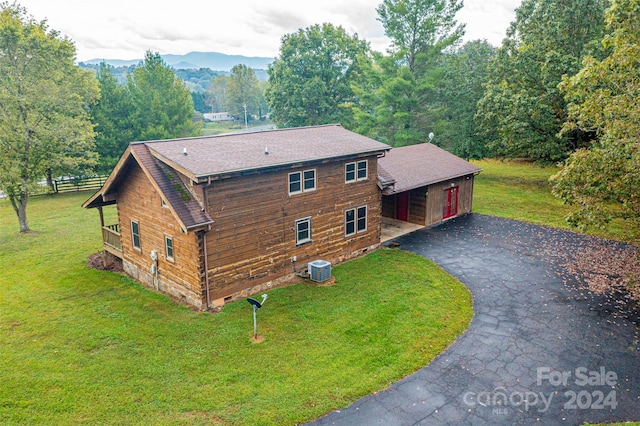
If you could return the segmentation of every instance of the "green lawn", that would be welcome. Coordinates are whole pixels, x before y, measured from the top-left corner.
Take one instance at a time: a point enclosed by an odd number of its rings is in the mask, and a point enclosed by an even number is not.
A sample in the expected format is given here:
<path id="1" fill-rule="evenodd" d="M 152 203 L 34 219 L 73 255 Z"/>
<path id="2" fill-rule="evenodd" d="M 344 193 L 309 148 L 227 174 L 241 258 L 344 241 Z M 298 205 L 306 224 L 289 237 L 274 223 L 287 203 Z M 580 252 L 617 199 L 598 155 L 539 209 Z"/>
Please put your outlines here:
<path id="1" fill-rule="evenodd" d="M 563 205 L 561 201 L 552 195 L 548 178 L 559 170 L 555 167 L 541 167 L 531 163 L 493 160 L 473 161 L 473 163 L 484 170 L 476 178 L 475 182 L 473 211 L 479 213 L 520 220 L 543 225 L 579 231 L 568 224 L 565 219 L 570 210 L 570 206 Z M 640 244 L 640 230 L 639 230 L 619 220 L 612 222 L 605 230 L 589 229 L 587 233 L 601 237 Z"/>
<path id="2" fill-rule="evenodd" d="M 201 134 L 203 136 L 209 136 L 228 133 L 235 132 L 239 131 L 244 129 L 244 122 L 240 123 L 236 123 L 228 121 L 223 121 L 221 122 L 205 122 Z M 267 126 L 273 123 L 269 120 L 262 121 L 258 120 L 253 120 L 248 123 L 249 129 L 257 127 Z"/>
<path id="3" fill-rule="evenodd" d="M 190 311 L 122 276 L 87 268 L 86 258 L 99 250 L 101 243 L 98 214 L 79 207 L 89 194 L 42 196 L 30 200 L 28 209 L 32 234 L 18 235 L 16 218 L 7 200 L 0 201 L 0 403 L 0 424 L 112 425 L 267 424 L 292 424 L 311 420 L 378 390 L 425 365 L 465 331 L 472 315 L 471 296 L 466 288 L 428 260 L 403 251 L 383 249 L 333 269 L 338 284 L 328 287 L 298 285 L 270 291 L 266 304 L 258 313 L 258 330 L 267 339 L 258 345 L 250 342 L 253 329 L 251 306 L 243 301 L 227 305 L 221 313 L 213 315 Z"/>

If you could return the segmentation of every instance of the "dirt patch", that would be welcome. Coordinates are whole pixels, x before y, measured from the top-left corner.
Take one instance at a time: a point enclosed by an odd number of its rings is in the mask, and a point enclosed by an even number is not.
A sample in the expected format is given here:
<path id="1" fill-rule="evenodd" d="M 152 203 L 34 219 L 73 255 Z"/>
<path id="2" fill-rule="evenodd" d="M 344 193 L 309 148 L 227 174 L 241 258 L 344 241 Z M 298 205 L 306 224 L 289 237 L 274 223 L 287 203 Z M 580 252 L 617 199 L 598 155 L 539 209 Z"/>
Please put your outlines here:
<path id="1" fill-rule="evenodd" d="M 99 270 L 104 270 L 119 273 L 123 273 L 122 260 L 117 258 L 114 256 L 104 252 L 99 252 L 90 256 L 87 261 L 87 265 L 91 268 Z"/>

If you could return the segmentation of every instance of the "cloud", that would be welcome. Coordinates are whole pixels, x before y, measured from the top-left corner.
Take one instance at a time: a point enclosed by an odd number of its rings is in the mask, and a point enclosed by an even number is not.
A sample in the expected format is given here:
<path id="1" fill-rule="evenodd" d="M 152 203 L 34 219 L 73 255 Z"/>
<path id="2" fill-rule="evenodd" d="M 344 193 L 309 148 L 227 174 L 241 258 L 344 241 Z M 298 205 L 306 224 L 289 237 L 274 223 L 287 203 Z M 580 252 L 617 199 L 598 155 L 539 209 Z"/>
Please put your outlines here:
<path id="1" fill-rule="evenodd" d="M 375 10 L 382 0 L 323 0 L 315 2 L 305 2 L 297 0 L 244 0 L 222 1 L 182 0 L 169 6 L 150 0 L 28 0 L 28 11 L 38 19 L 48 18 L 49 27 L 69 36 L 75 42 L 80 61 L 96 57 L 130 59 L 140 58 L 146 50 L 179 54 L 191 51 L 218 51 L 223 53 L 273 57 L 278 53 L 282 36 L 314 24 L 329 22 L 344 29 L 351 34 L 357 33 L 361 39 L 366 39 L 375 50 L 384 52 L 389 44 Z M 496 45 L 500 43 L 513 16 L 513 10 L 521 0 L 465 0 L 465 5 L 458 17 L 459 22 L 468 24 L 466 40 L 483 38 Z"/>

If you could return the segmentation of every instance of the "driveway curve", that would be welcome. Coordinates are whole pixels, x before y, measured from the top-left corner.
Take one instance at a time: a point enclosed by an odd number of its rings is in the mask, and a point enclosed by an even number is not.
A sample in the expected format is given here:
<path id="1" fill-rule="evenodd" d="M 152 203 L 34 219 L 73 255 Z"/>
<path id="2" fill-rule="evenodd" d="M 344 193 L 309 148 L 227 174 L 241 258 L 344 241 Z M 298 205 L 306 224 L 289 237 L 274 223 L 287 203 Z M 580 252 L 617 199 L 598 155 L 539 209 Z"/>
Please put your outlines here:
<path id="1" fill-rule="evenodd" d="M 421 230 L 394 240 L 401 248 L 431 259 L 468 286 L 473 295 L 475 315 L 466 333 L 427 366 L 384 390 L 361 399 L 345 409 L 337 410 L 311 423 L 315 425 L 531 425 L 578 425 L 583 423 L 640 420 L 640 348 L 638 327 L 632 320 L 619 315 L 610 300 L 587 292 L 564 269 L 555 252 L 590 244 L 597 239 L 570 232 L 477 214 L 472 214 L 446 222 L 439 227 Z"/>

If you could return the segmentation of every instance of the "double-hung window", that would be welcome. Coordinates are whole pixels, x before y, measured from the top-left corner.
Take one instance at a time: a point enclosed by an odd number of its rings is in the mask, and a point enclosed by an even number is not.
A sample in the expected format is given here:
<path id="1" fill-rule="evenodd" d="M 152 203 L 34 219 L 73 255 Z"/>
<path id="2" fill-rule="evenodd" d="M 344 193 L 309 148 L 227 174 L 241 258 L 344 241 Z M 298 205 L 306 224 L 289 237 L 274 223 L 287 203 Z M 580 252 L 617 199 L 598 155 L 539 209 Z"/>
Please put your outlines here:
<path id="1" fill-rule="evenodd" d="M 365 206 L 345 210 L 345 236 L 351 236 L 357 233 L 365 232 L 367 229 L 367 207 Z"/>
<path id="2" fill-rule="evenodd" d="M 305 171 L 289 173 L 288 175 L 288 179 L 289 195 L 316 190 L 316 169 L 310 169 Z"/>
<path id="3" fill-rule="evenodd" d="M 296 220 L 295 224 L 296 234 L 296 245 L 304 244 L 312 241 L 311 236 L 312 238 L 311 229 L 311 217 Z"/>
<path id="4" fill-rule="evenodd" d="M 174 254 L 173 241 L 171 237 L 165 236 L 165 243 L 166 255 L 167 259 L 172 260 L 174 259 Z"/>
<path id="5" fill-rule="evenodd" d="M 345 183 L 349 183 L 366 180 L 368 176 L 368 165 L 367 160 L 361 160 L 361 161 L 346 163 L 345 166 Z"/>
<path id="6" fill-rule="evenodd" d="M 139 226 L 138 222 L 131 220 L 131 224 L 132 244 L 134 248 L 140 250 L 141 246 L 140 245 L 140 237 Z"/>

